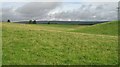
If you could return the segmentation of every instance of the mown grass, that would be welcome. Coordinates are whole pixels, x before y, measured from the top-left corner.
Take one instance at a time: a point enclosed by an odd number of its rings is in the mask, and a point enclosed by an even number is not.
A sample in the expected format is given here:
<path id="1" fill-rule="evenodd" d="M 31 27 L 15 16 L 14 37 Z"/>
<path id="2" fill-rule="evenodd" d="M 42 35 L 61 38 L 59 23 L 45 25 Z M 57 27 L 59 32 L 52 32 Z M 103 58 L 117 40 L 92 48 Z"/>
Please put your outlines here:
<path id="1" fill-rule="evenodd" d="M 118 40 L 117 33 L 111 34 L 111 32 L 108 33 L 104 35 L 100 33 L 101 34 L 95 32 L 98 30 L 94 30 L 94 35 L 93 33 L 91 34 L 88 32 L 82 32 L 82 34 L 80 30 L 80 32 L 68 32 L 70 31 L 81 29 L 81 30 L 85 27 L 89 27 L 87 26 L 69 25 L 55 25 L 53 24 L 49 25 L 45 25 L 39 24 L 41 25 L 28 24 L 24 24 L 6 23 L 1 24 L 3 25 L 2 33 L 3 43 L 3 65 L 15 64 L 20 65 L 18 64 L 25 65 L 47 65 L 51 64 L 58 65 L 62 64 L 64 65 L 68 64 L 70 65 L 77 64 L 81 65 L 100 64 L 106 64 L 104 65 L 111 64 L 109 65 L 113 64 L 113 65 L 118 63 L 118 48 L 117 50 L 118 44 Z M 104 24 L 106 25 L 100 24 L 100 25 L 108 27 L 107 24 L 109 25 L 109 23 Z M 112 23 L 110 26 L 115 25 L 113 24 L 117 25 L 116 23 Z M 100 28 L 98 29 L 102 29 L 103 31 L 107 31 L 104 29 Z M 97 25 L 95 26 L 91 26 L 91 28 L 94 27 L 98 26 Z M 117 31 L 112 29 L 110 29 L 115 32 Z M 108 28 L 112 28 L 114 27 L 110 27 Z M 99 24 L 98 27 L 100 27 Z M 84 31 L 86 31 L 85 29 Z"/>

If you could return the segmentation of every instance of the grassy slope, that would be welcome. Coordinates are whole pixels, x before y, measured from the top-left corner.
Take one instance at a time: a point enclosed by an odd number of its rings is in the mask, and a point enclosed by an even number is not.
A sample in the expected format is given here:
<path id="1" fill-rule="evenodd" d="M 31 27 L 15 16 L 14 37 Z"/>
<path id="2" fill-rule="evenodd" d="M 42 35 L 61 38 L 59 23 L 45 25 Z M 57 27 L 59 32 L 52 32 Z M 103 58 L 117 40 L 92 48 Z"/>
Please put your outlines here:
<path id="1" fill-rule="evenodd" d="M 82 28 L 75 30 L 72 31 L 74 32 L 80 32 L 84 33 L 97 34 L 110 35 L 118 35 L 118 22 L 116 21 L 112 22 L 109 22 L 95 25 L 87 27 Z"/>
<path id="2" fill-rule="evenodd" d="M 2 25 L 0 23 L 0 67 L 2 64 L 2 60 L 1 62 L 2 58 Z"/>
<path id="3" fill-rule="evenodd" d="M 3 23 L 3 33 L 2 31 L 3 37 L 3 64 L 43 64 L 117 64 L 118 60 L 117 53 L 118 50 L 117 49 L 118 45 L 117 36 L 105 35 L 96 35 L 96 31 L 95 34 L 79 33 L 71 32 L 67 32 L 65 31 L 70 31 L 76 29 L 85 28 L 80 26 L 67 25 L 63 26 L 59 25 L 31 25 L 7 23 Z M 110 32 L 109 32 L 110 34 L 112 33 Z M 110 26 L 109 28 L 111 28 Z M 112 28 L 111 30 L 113 30 Z M 67 26 L 69 27 L 66 27 Z"/>

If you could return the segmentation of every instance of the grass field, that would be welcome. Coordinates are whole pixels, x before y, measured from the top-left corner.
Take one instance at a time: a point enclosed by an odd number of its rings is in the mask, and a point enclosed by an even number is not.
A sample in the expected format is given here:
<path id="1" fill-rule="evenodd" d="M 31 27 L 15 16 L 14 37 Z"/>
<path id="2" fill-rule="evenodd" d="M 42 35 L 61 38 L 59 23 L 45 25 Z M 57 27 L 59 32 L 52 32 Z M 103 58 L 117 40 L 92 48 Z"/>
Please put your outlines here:
<path id="1" fill-rule="evenodd" d="M 50 64 L 59 65 L 61 64 L 66 65 L 71 65 L 75 64 L 80 65 L 103 64 L 107 65 L 108 64 L 114 64 L 112 65 L 118 64 L 118 48 L 117 50 L 118 44 L 118 35 L 117 37 L 118 30 L 118 26 L 117 28 L 118 22 L 109 22 L 107 23 L 100 24 L 89 26 L 73 25 L 45 24 L 37 24 L 39 25 L 31 24 L 24 24 L 6 23 L 2 23 L 3 29 L 2 28 L 3 48 L 2 46 L 3 52 L 3 65 L 12 65 L 16 64 L 27 65 L 45 65 Z"/>
<path id="2" fill-rule="evenodd" d="M 2 66 L 2 25 L 0 23 L 0 66 Z"/>

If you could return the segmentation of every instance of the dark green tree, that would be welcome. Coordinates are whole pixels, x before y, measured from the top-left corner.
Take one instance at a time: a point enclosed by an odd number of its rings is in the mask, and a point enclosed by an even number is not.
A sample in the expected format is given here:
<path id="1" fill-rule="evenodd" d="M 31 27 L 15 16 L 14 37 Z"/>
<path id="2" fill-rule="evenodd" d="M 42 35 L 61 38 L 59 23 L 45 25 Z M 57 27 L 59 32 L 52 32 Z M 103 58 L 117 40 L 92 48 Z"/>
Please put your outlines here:
<path id="1" fill-rule="evenodd" d="M 7 21 L 8 22 L 10 22 L 9 18 Z"/>
<path id="2" fill-rule="evenodd" d="M 36 24 L 36 20 L 35 21 L 34 19 L 33 24 Z"/>
<path id="3" fill-rule="evenodd" d="M 32 24 L 32 20 L 29 20 L 29 24 Z"/>
<path id="4" fill-rule="evenodd" d="M 48 24 L 50 24 L 50 21 L 48 21 Z"/>

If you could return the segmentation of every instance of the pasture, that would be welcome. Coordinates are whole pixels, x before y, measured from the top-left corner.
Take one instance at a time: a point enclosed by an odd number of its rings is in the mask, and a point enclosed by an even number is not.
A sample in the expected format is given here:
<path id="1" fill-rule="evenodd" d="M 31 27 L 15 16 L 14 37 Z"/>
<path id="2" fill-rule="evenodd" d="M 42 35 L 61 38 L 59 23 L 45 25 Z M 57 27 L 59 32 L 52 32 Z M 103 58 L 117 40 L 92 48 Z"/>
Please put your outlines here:
<path id="1" fill-rule="evenodd" d="M 62 65 L 93 65 L 91 64 L 99 65 L 103 64 L 108 65 L 113 65 L 118 64 L 118 22 L 116 21 L 112 22 L 110 22 L 99 24 L 89 26 L 75 25 L 54 24 L 26 24 L 6 23 L 0 23 L 2 26 L 2 40 L 3 44 L 2 46 L 3 52 L 2 61 L 3 65 Z"/>

